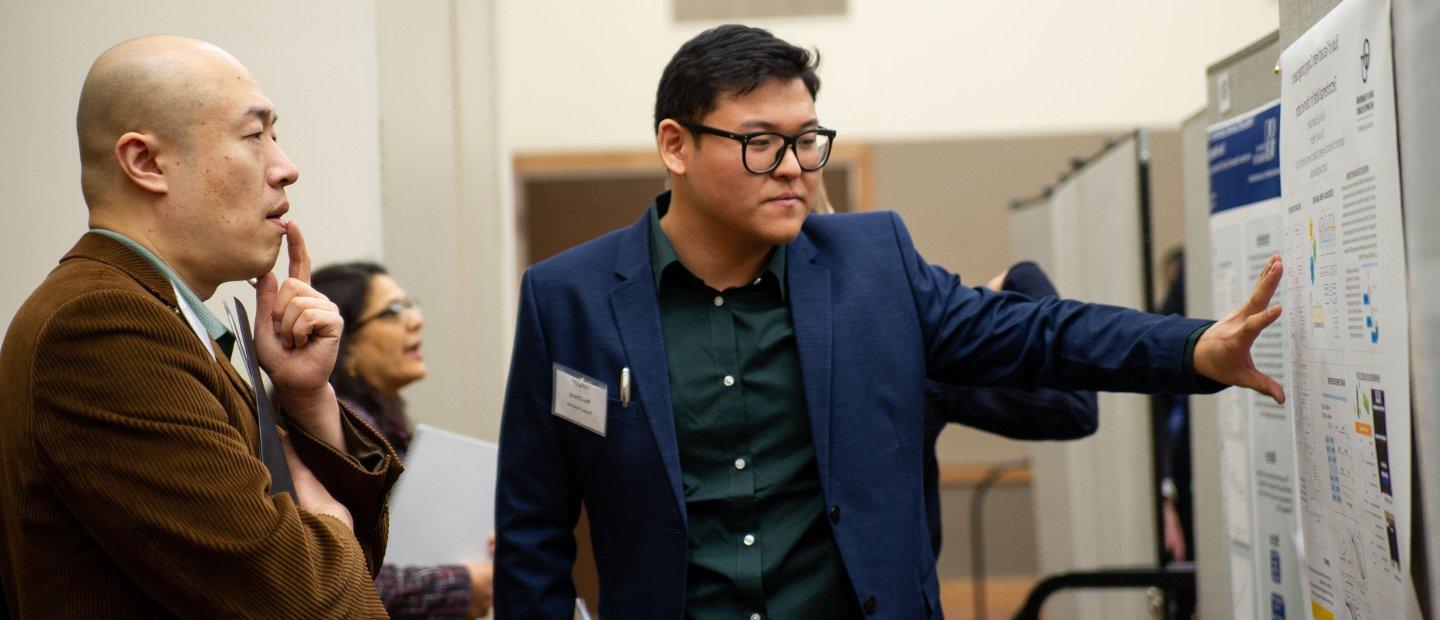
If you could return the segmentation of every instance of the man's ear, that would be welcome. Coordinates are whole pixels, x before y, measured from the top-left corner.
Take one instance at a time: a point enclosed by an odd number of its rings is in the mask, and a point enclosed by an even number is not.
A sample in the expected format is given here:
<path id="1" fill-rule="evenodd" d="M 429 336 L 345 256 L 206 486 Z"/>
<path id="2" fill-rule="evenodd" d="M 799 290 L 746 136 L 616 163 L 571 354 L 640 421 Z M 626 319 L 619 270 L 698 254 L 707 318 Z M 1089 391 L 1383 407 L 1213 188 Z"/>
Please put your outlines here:
<path id="1" fill-rule="evenodd" d="M 132 183 L 144 191 L 160 194 L 168 193 L 168 179 L 158 161 L 160 142 L 152 133 L 129 132 L 118 138 L 114 151 L 118 166 L 122 174 Z"/>
<path id="2" fill-rule="evenodd" d="M 693 153 L 693 142 L 692 137 L 686 129 L 673 119 L 664 119 L 657 128 L 657 147 L 663 164 L 672 175 L 684 175 L 688 166 L 688 162 Z"/>

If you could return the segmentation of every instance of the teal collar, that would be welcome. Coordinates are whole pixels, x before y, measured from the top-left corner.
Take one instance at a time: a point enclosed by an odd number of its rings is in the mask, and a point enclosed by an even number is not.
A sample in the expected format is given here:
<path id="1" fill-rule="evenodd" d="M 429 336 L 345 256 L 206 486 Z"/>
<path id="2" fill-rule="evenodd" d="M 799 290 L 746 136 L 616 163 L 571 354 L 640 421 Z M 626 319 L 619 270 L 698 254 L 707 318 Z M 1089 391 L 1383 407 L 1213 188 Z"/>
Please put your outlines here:
<path id="1" fill-rule="evenodd" d="M 228 356 L 229 348 L 226 344 L 233 341 L 234 337 L 218 318 L 206 307 L 201 299 L 175 274 L 173 270 L 145 247 L 124 235 L 107 229 L 93 228 L 92 231 L 109 237 L 121 243 L 139 255 L 153 268 L 165 277 L 180 294 L 181 300 L 200 321 L 209 336 L 222 344 Z"/>

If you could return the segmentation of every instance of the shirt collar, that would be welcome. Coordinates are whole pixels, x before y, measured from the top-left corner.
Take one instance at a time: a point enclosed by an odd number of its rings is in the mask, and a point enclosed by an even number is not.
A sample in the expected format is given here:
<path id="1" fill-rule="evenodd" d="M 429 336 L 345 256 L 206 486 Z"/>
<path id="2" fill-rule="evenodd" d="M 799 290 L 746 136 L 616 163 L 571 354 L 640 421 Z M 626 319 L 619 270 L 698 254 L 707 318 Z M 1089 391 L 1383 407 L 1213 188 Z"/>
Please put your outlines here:
<path id="1" fill-rule="evenodd" d="M 172 269 L 142 245 L 126 236 L 110 230 L 93 227 L 92 231 L 114 239 L 138 254 L 153 268 L 165 277 L 179 294 L 181 301 L 198 319 L 210 337 L 219 341 L 230 332 L 217 317 L 210 311 L 193 291 L 176 275 Z"/>
<path id="2" fill-rule="evenodd" d="M 669 207 L 671 192 L 667 191 L 657 196 L 647 210 L 647 218 L 649 222 L 652 268 L 657 290 L 660 289 L 664 272 L 670 265 L 678 263 L 681 269 L 685 268 L 660 224 L 660 220 Z M 783 300 L 786 296 L 785 275 L 786 247 L 782 245 L 775 248 L 765 270 L 773 275 L 778 285 Z"/>

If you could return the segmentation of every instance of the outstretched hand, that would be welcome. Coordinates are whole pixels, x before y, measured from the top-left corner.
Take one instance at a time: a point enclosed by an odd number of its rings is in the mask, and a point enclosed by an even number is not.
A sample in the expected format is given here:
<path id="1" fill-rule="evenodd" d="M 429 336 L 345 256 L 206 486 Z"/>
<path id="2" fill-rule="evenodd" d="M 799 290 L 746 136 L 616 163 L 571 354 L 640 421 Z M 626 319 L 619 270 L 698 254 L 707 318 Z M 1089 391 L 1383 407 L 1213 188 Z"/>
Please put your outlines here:
<path id="1" fill-rule="evenodd" d="M 1277 254 L 1272 256 L 1261 272 L 1252 295 L 1235 311 L 1206 330 L 1196 344 L 1193 360 L 1195 373 L 1221 383 L 1249 388 L 1272 397 L 1278 403 L 1284 404 L 1286 397 L 1284 391 L 1279 383 L 1256 368 L 1250 349 L 1261 332 L 1281 316 L 1281 307 L 1268 305 L 1278 286 L 1283 271 L 1282 258 Z"/>

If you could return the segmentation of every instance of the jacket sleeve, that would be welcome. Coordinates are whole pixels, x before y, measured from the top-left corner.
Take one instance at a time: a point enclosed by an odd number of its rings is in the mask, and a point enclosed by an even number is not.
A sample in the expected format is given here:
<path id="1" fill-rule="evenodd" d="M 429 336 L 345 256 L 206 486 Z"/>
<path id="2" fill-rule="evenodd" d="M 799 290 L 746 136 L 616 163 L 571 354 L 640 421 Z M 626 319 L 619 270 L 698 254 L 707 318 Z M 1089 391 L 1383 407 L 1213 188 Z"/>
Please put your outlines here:
<path id="1" fill-rule="evenodd" d="M 1031 391 L 1008 388 L 969 387 L 927 382 L 926 391 L 927 409 L 937 412 L 946 422 L 961 424 L 1009 438 L 1023 440 L 1058 440 L 1082 438 L 1092 434 L 1098 429 L 1098 407 L 1095 393 L 1087 391 L 1068 392 L 1043 388 Z M 1035 262 L 1023 261 L 1011 266 L 1004 277 L 1002 289 L 1019 293 L 1036 300 L 1057 296 L 1058 292 L 1043 270 Z"/>
<path id="2" fill-rule="evenodd" d="M 298 424 L 291 424 L 288 436 L 298 456 L 334 498 L 345 506 L 351 515 L 357 540 L 361 544 L 370 573 L 375 577 L 382 565 L 388 537 L 388 493 L 403 470 L 401 459 L 377 431 L 360 419 L 351 408 L 341 401 L 342 428 L 346 439 L 346 450 L 342 452 L 311 434 Z"/>
<path id="3" fill-rule="evenodd" d="M 109 556 L 143 590 L 177 617 L 384 617 L 367 568 L 365 553 L 345 525 L 332 517 L 298 510 L 288 494 L 267 495 L 268 473 L 230 419 L 224 405 L 204 380 L 215 374 L 214 361 L 196 353 L 192 334 L 150 299 L 138 294 L 100 291 L 73 299 L 51 316 L 40 335 L 32 388 L 36 398 L 34 442 L 41 466 L 57 495 Z"/>
<path id="4" fill-rule="evenodd" d="M 580 499 L 567 461 L 558 420 L 551 412 L 553 389 L 552 365 L 534 294 L 533 274 L 527 272 L 522 282 L 514 349 L 504 404 L 500 438 L 496 507 L 496 555 L 494 567 L 495 612 L 497 618 L 570 618 L 576 597 L 572 574 L 576 549 L 573 531 L 578 519 Z"/>
<path id="5" fill-rule="evenodd" d="M 1009 438 L 1021 440 L 1053 440 L 1076 439 L 1092 435 L 1098 428 L 1098 410 L 1095 392 L 1086 391 L 1067 392 L 1045 388 L 1029 391 L 1011 388 L 969 387 L 927 382 L 926 391 L 927 408 L 939 414 L 948 422 L 961 424 Z"/>
<path id="6" fill-rule="evenodd" d="M 895 238 L 920 321 L 925 347 L 928 379 L 958 385 L 1015 387 L 1030 390 L 1043 387 L 1065 390 L 1085 389 L 1110 391 L 1195 393 L 1217 391 L 1225 386 L 1194 375 L 1185 359 L 1188 336 L 1209 325 L 1207 321 L 1156 315 L 1118 307 L 1051 298 L 1035 301 L 1021 294 L 962 286 L 957 276 L 926 262 L 918 253 L 898 216 L 891 214 Z"/>

